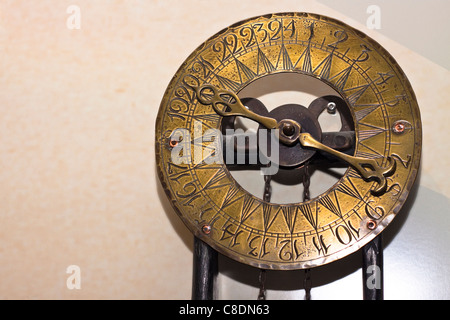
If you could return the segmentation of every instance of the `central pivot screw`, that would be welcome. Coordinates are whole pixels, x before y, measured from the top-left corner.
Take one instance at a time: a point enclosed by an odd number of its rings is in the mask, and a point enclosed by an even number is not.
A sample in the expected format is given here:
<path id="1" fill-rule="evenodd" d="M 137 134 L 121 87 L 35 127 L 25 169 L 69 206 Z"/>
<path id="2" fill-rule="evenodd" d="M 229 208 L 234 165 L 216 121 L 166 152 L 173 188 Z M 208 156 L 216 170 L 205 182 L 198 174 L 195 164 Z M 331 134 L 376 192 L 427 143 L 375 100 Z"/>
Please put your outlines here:
<path id="1" fill-rule="evenodd" d="M 283 134 L 287 136 L 293 136 L 295 133 L 295 128 L 292 124 L 288 123 L 285 123 L 283 127 Z"/>
<path id="2" fill-rule="evenodd" d="M 291 146 L 297 143 L 301 130 L 301 125 L 295 121 L 293 120 L 287 119 L 283 119 L 278 122 L 277 129 L 279 129 L 279 140 L 284 144 L 288 146 Z"/>

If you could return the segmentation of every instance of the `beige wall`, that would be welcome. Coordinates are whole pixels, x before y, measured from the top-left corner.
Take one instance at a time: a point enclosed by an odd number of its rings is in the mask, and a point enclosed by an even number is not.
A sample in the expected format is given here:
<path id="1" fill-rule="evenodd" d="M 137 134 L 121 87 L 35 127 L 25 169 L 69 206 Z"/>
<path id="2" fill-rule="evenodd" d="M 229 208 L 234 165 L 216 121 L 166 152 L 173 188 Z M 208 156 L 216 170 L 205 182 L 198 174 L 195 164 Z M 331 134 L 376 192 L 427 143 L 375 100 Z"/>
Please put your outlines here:
<path id="1" fill-rule="evenodd" d="M 393 281 L 399 269 L 414 265 L 404 252 L 406 247 L 411 257 L 418 249 L 431 265 L 425 265 L 438 287 L 437 296 L 450 298 L 448 277 L 440 281 L 439 274 L 450 262 L 446 247 L 448 240 L 448 198 L 450 194 L 448 167 L 449 71 L 382 34 L 316 1 L 222 0 L 217 1 L 195 0 L 177 1 L 45 0 L 35 1 L 16 0 L 0 2 L 0 299 L 190 299 L 192 265 L 192 238 L 169 205 L 157 181 L 154 154 L 154 122 L 164 90 L 175 72 L 187 56 L 208 37 L 225 27 L 242 19 L 271 12 L 294 11 L 314 12 L 335 17 L 367 33 L 381 43 L 399 62 L 415 89 L 421 109 L 424 131 L 424 149 L 422 172 L 415 202 L 386 251 L 386 263 L 393 266 L 387 277 Z M 220 276 L 220 298 L 256 298 L 257 289 L 235 275 L 237 266 L 225 260 L 225 271 Z M 316 273 L 316 297 L 332 297 L 336 289 L 361 280 L 358 271 L 350 269 L 338 285 Z M 77 264 L 81 270 L 81 290 L 68 290 L 66 267 Z M 77 5 L 81 11 L 81 29 L 70 30 L 67 26 L 67 7 Z M 415 298 L 427 293 L 427 287 L 414 290 L 410 280 L 420 277 L 420 269 L 411 268 L 403 284 Z M 271 293 L 273 297 L 299 298 L 303 294 L 294 289 L 286 293 L 278 288 Z M 386 288 L 388 297 L 401 297 L 406 291 L 393 285 Z M 422 234 L 424 218 L 426 214 L 427 233 Z M 398 254 L 405 256 L 405 264 L 399 264 Z M 442 212 L 427 211 L 430 205 Z M 361 294 L 356 283 L 356 297 Z"/>

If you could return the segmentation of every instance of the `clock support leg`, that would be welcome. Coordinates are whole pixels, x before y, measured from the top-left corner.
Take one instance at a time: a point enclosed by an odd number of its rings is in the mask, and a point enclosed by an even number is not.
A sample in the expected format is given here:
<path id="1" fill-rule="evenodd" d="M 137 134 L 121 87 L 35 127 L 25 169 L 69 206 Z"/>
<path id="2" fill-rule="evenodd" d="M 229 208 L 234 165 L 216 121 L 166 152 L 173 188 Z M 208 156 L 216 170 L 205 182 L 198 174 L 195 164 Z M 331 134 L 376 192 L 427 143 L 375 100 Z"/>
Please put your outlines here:
<path id="1" fill-rule="evenodd" d="M 193 271 L 192 300 L 213 300 L 215 291 L 215 282 L 218 270 L 218 254 L 215 250 L 198 238 L 194 237 Z"/>
<path id="2" fill-rule="evenodd" d="M 384 296 L 383 291 L 383 256 L 382 237 L 380 233 L 379 235 L 370 242 L 364 246 L 362 250 L 363 260 L 362 268 L 363 274 L 363 300 L 383 300 Z"/>

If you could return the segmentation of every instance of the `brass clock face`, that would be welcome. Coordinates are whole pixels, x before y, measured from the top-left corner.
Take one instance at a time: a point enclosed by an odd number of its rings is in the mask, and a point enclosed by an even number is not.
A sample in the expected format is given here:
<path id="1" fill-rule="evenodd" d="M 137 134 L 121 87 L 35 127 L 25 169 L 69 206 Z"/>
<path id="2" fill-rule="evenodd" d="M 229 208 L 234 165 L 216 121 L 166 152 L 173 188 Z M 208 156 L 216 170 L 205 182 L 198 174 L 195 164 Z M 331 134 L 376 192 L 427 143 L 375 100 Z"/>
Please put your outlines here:
<path id="1" fill-rule="evenodd" d="M 315 267 L 337 260 L 359 249 L 385 229 L 402 207 L 413 184 L 418 170 L 421 150 L 421 126 L 419 110 L 413 91 L 406 77 L 392 56 L 376 42 L 361 32 L 339 21 L 319 15 L 303 13 L 281 13 L 252 18 L 233 25 L 208 39 L 191 54 L 176 73 L 165 92 L 156 121 L 156 155 L 159 178 L 176 212 L 193 233 L 221 253 L 243 263 L 266 269 L 298 269 Z M 323 194 L 304 202 L 285 204 L 272 203 L 249 193 L 236 182 L 223 162 L 206 160 L 217 157 L 218 139 L 211 139 L 210 133 L 222 129 L 224 119 L 239 115 L 252 119 L 267 129 L 279 129 L 285 138 L 294 137 L 293 142 L 280 140 L 284 150 L 320 151 L 333 155 L 349 165 L 344 175 Z M 310 122 L 295 118 L 288 112 L 277 117 L 257 110 L 246 111 L 237 95 L 242 89 L 261 78 L 278 73 L 294 73 L 311 76 L 322 81 L 339 93 L 351 118 L 354 135 L 352 154 L 346 156 L 325 143 L 323 135 L 315 134 L 308 127 Z M 182 157 L 185 161 L 174 160 L 174 149 L 176 155 Z M 301 158 L 294 165 L 303 165 Z"/>

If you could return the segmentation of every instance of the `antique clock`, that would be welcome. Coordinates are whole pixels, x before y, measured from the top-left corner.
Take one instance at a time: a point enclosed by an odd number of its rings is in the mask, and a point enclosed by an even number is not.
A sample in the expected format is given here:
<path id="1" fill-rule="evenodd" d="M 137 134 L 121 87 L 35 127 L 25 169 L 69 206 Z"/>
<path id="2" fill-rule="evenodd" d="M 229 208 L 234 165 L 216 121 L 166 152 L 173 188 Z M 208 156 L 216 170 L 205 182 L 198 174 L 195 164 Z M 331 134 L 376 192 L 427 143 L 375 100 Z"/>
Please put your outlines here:
<path id="1" fill-rule="evenodd" d="M 219 32 L 200 45 L 183 63 L 171 81 L 162 100 L 156 122 L 156 155 L 158 172 L 162 185 L 176 212 L 198 241 L 211 250 L 257 268 L 279 270 L 309 269 L 333 262 L 363 248 L 374 248 L 374 242 L 401 209 L 416 178 L 421 155 L 421 120 L 415 95 L 404 73 L 391 55 L 379 44 L 363 33 L 341 22 L 321 15 L 305 13 L 280 13 L 266 15 L 239 22 Z M 307 106 L 301 101 L 293 101 L 270 110 L 258 99 L 240 94 L 248 85 L 257 85 L 262 78 L 278 74 L 291 74 L 316 78 L 338 94 L 319 97 Z M 271 201 L 270 179 L 279 170 L 302 170 L 308 190 L 308 169 L 316 163 L 347 166 L 344 174 L 322 194 L 310 198 L 306 191 L 303 200 L 293 203 L 276 203 Z M 238 183 L 229 170 L 229 163 L 256 166 L 261 172 L 261 196 L 252 194 Z M 341 130 L 330 132 L 323 131 L 317 118 L 325 111 L 341 115 Z M 235 124 L 242 117 L 258 125 L 255 136 L 239 140 Z"/>

